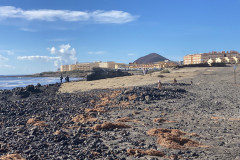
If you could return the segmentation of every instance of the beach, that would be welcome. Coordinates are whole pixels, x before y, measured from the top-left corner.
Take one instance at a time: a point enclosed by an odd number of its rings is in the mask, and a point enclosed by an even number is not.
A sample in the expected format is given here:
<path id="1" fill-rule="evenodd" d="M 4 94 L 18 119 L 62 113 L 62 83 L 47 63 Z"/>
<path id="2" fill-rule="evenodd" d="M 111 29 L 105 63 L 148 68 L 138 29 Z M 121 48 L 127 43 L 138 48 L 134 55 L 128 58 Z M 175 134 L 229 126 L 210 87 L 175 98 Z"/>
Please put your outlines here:
<path id="1" fill-rule="evenodd" d="M 0 94 L 0 118 L 1 123 L 0 142 L 1 147 L 0 158 L 5 159 L 12 156 L 21 159 L 116 159 L 143 159 L 205 159 L 240 159 L 239 153 L 240 103 L 238 98 L 240 94 L 238 68 L 236 70 L 236 85 L 234 82 L 233 67 L 208 67 L 196 68 L 187 68 L 171 69 L 169 73 L 154 72 L 153 74 L 128 76 L 91 81 L 72 82 L 59 85 L 52 85 L 47 88 L 43 86 L 33 90 L 21 90 L 5 91 Z M 160 91 L 157 87 L 158 80 L 162 81 L 163 87 Z M 20 97 L 22 92 L 29 92 L 28 96 Z M 173 78 L 177 78 L 177 84 L 173 83 Z"/>
<path id="2" fill-rule="evenodd" d="M 147 85 L 151 85 L 157 83 L 159 79 L 162 82 L 173 82 L 174 77 L 178 80 L 189 79 L 205 71 L 209 72 L 206 68 L 202 68 L 198 67 L 200 68 L 190 68 L 172 69 L 168 69 L 171 73 L 154 72 L 151 74 L 141 75 L 137 75 L 120 77 L 91 81 L 87 81 L 68 83 L 64 83 L 59 90 L 60 93 L 70 93 L 82 91 L 87 91 L 95 89 L 103 89 L 120 88 L 138 86 Z"/>

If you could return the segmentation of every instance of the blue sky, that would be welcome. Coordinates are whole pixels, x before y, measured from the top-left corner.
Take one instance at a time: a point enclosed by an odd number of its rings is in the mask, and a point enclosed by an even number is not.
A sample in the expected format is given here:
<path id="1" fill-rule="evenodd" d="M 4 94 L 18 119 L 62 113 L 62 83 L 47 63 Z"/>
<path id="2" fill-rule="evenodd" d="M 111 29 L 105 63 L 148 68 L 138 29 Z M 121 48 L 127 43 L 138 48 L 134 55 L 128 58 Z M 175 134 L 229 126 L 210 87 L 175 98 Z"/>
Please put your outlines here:
<path id="1" fill-rule="evenodd" d="M 0 75 L 11 74 L 25 74 L 38 73 L 44 71 L 56 71 L 59 65 L 77 62 L 108 61 L 112 61 L 124 63 L 129 63 L 140 57 L 148 54 L 154 52 L 172 60 L 178 61 L 183 59 L 183 55 L 214 51 L 233 50 L 240 51 L 239 39 L 240 35 L 240 0 L 147 0 L 37 0 L 0 0 Z"/>

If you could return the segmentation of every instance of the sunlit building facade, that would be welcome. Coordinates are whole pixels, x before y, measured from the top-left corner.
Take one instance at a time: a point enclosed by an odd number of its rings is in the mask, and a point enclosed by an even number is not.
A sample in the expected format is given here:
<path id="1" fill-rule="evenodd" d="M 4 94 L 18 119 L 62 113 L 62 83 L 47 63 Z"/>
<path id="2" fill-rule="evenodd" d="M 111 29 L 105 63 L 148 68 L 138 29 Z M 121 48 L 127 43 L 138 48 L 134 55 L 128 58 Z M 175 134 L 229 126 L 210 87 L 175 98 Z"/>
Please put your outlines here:
<path id="1" fill-rule="evenodd" d="M 127 64 L 111 62 L 94 62 L 90 63 L 79 63 L 67 65 L 61 65 L 60 70 L 61 72 L 65 71 L 80 70 L 86 71 L 91 70 L 96 67 L 102 68 L 115 69 L 119 69 L 120 67 L 124 67 L 128 68 L 128 65 Z"/>
<path id="2" fill-rule="evenodd" d="M 235 51 L 230 51 L 224 52 L 226 51 L 218 52 L 214 51 L 212 52 L 207 53 L 193 54 L 184 56 L 184 65 L 194 64 L 207 63 L 208 60 L 211 59 L 214 61 L 212 62 L 221 63 L 219 62 L 228 63 L 233 63 L 237 61 L 235 60 L 240 58 L 240 56 L 239 52 Z"/>

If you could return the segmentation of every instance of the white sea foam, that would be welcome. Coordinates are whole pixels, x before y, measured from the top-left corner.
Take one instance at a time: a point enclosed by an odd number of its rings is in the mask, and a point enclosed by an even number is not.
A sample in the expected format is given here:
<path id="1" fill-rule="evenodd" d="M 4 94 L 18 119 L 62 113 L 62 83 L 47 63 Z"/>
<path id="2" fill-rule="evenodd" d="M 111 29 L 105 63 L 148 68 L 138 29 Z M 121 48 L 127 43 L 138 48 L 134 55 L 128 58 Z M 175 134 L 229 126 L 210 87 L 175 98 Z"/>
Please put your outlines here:
<path id="1" fill-rule="evenodd" d="M 12 77 L 2 76 L 4 77 L 0 77 L 0 89 L 12 89 L 16 87 L 24 87 L 28 85 L 37 85 L 39 82 L 42 85 L 53 84 L 57 82 L 60 82 L 60 79 L 57 77 Z M 78 80 L 81 78 L 70 78 L 70 80 Z"/>

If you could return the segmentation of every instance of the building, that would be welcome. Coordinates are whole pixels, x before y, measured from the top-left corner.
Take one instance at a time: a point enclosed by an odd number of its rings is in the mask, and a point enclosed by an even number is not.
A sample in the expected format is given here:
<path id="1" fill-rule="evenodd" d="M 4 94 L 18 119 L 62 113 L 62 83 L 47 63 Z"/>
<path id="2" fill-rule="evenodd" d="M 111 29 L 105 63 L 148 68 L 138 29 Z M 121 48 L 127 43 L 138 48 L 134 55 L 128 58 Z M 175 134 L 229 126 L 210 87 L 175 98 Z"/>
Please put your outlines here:
<path id="1" fill-rule="evenodd" d="M 178 65 L 174 62 L 168 61 L 160 61 L 155 63 L 149 64 L 142 64 L 130 63 L 129 65 L 129 69 L 154 69 L 167 68 L 174 67 Z"/>
<path id="2" fill-rule="evenodd" d="M 60 67 L 60 71 L 69 71 L 69 65 L 61 65 Z"/>
<path id="3" fill-rule="evenodd" d="M 72 70 L 86 70 L 84 71 L 88 70 L 92 70 L 94 67 L 98 67 L 99 66 L 97 62 L 93 62 L 95 63 L 78 63 L 74 65 L 69 65 L 71 66 L 75 66 L 70 69 Z"/>
<path id="4" fill-rule="evenodd" d="M 225 51 L 220 52 L 212 51 L 214 52 L 204 53 L 197 54 L 193 54 L 185 56 L 184 57 L 184 65 L 194 64 L 207 63 L 210 58 L 211 60 L 212 58 L 213 62 L 220 63 L 222 62 L 227 63 L 234 63 L 237 61 L 235 60 L 240 58 L 240 54 L 236 51 L 229 51 L 225 52 Z"/>
<path id="5" fill-rule="evenodd" d="M 105 68 L 114 69 L 118 69 L 119 66 L 127 66 L 127 65 L 122 63 L 121 65 L 121 63 L 109 62 L 93 62 L 91 63 L 79 63 L 67 65 L 61 65 L 60 70 L 61 72 L 64 71 L 81 70 L 86 71 L 91 70 L 95 67 Z"/>
<path id="6" fill-rule="evenodd" d="M 99 66 L 97 67 L 104 68 L 115 69 L 115 64 L 117 63 L 113 62 L 99 62 L 98 64 Z"/>
<path id="7" fill-rule="evenodd" d="M 120 63 L 115 63 L 115 69 L 128 69 L 129 67 L 129 65 L 128 64 Z"/>

